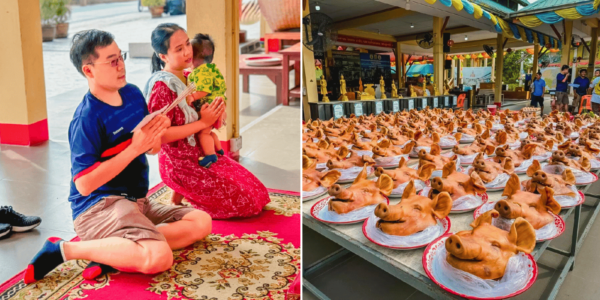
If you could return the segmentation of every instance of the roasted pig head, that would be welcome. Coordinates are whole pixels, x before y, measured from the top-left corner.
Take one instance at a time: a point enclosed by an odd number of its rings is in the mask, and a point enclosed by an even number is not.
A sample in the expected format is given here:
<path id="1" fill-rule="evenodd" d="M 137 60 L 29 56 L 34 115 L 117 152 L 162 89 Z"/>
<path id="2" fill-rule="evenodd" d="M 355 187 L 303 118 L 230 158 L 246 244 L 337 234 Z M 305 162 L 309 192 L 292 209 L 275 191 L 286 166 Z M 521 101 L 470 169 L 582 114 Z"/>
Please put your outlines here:
<path id="1" fill-rule="evenodd" d="M 375 171 L 375 175 L 379 177 L 383 174 L 390 176 L 394 182 L 394 189 L 400 185 L 409 181 L 414 180 L 419 180 L 426 181 L 430 179 L 431 175 L 435 168 L 435 165 L 431 163 L 427 163 L 422 166 L 417 170 L 414 169 L 407 166 L 407 160 L 403 157 L 402 157 L 397 168 L 392 170 L 386 170 L 379 166 Z"/>
<path id="2" fill-rule="evenodd" d="M 504 173 L 509 173 L 513 172 L 514 168 L 511 158 L 507 157 L 502 159 L 500 163 L 493 161 L 485 160 L 483 155 L 481 152 L 473 161 L 471 173 L 476 172 L 485 183 L 492 182 L 499 174 Z"/>
<path id="3" fill-rule="evenodd" d="M 571 169 L 565 169 L 561 175 L 549 174 L 543 171 L 540 164 L 537 160 L 534 160 L 532 165 L 527 169 L 527 174 L 531 179 L 523 181 L 522 185 L 527 192 L 538 193 L 538 187 L 551 187 L 554 191 L 554 195 L 563 195 L 572 197 L 576 197 L 576 194 L 570 187 L 576 183 L 576 179 Z"/>
<path id="4" fill-rule="evenodd" d="M 328 191 L 329 195 L 334 196 L 329 202 L 329 210 L 334 211 L 339 214 L 345 214 L 360 208 L 384 202 L 386 201 L 386 196 L 390 195 L 393 189 L 393 181 L 389 176 L 384 174 L 379 177 L 377 181 L 367 180 L 367 166 L 364 166 L 362 170 L 354 181 L 351 186 L 345 188 L 338 184 L 331 186 Z"/>
<path id="5" fill-rule="evenodd" d="M 436 224 L 436 218 L 441 219 L 446 218 L 452 207 L 452 198 L 446 193 L 442 193 L 438 195 L 432 200 L 423 196 L 417 195 L 413 180 L 407 186 L 403 193 L 401 202 L 393 206 L 385 203 L 379 204 L 375 210 L 375 214 L 379 219 L 376 226 L 387 234 L 401 236 L 407 236 L 422 231 L 431 226 Z"/>
<path id="6" fill-rule="evenodd" d="M 428 197 L 432 199 L 439 194 L 446 191 L 451 197 L 454 200 L 469 194 L 473 195 L 486 193 L 486 189 L 481 179 L 477 173 L 473 172 L 469 175 L 456 171 L 456 161 L 451 161 L 446 164 L 443 169 L 442 177 L 436 177 L 431 180 L 431 189 Z"/>
<path id="7" fill-rule="evenodd" d="M 497 147 L 495 151 L 496 156 L 493 159 L 495 162 L 500 163 L 506 158 L 511 158 L 512 162 L 515 167 L 519 167 L 523 161 L 531 158 L 537 146 L 536 144 L 529 144 L 523 147 L 523 150 L 514 150 L 510 149 L 508 145 L 505 144 Z"/>
<path id="8" fill-rule="evenodd" d="M 336 170 L 332 170 L 325 172 L 318 172 L 316 169 L 316 160 L 311 159 L 307 156 L 303 155 L 303 159 L 302 182 L 302 191 L 311 191 L 321 186 L 328 188 L 332 186 L 341 176 L 340 172 Z"/>
<path id="9" fill-rule="evenodd" d="M 424 149 L 419 150 L 418 154 L 419 160 L 419 167 L 420 167 L 427 163 L 432 163 L 436 166 L 436 170 L 442 170 L 445 164 L 451 161 L 456 160 L 456 154 L 452 157 L 446 157 L 441 155 L 441 148 L 436 144 L 432 145 L 429 153 Z"/>
<path id="10" fill-rule="evenodd" d="M 492 225 L 492 219 L 499 217 L 499 212 L 493 209 L 481 215 L 469 225 L 474 229 L 457 232 L 457 233 L 450 236 L 445 242 L 445 246 L 447 253 L 446 261 L 453 267 L 474 275 L 483 279 L 499 279 L 503 277 L 508 262 L 511 257 L 519 252 L 531 253 L 535 247 L 536 241 L 535 232 L 531 224 L 522 218 L 517 218 L 511 226 L 510 231 L 503 230 Z"/>
<path id="11" fill-rule="evenodd" d="M 554 165 L 562 165 L 574 168 L 580 170 L 588 172 L 591 168 L 591 163 L 589 157 L 584 156 L 578 161 L 570 159 L 566 156 L 565 152 L 561 150 L 553 151 L 549 164 Z"/>
<path id="12" fill-rule="evenodd" d="M 367 166 L 371 166 L 375 165 L 375 161 L 370 156 L 366 155 L 359 156 L 355 151 L 350 150 L 350 157 L 345 159 L 337 160 L 331 160 L 331 159 L 327 161 L 327 168 L 331 170 L 332 169 L 347 169 L 358 166 L 362 167 L 366 164 Z"/>
<path id="13" fill-rule="evenodd" d="M 400 155 L 405 154 L 409 154 L 412 150 L 414 143 L 408 143 L 404 148 L 394 147 L 388 139 L 384 139 L 376 145 L 372 150 L 373 154 L 373 158 L 386 157 L 391 157 Z"/>
<path id="14" fill-rule="evenodd" d="M 502 195 L 508 198 L 498 201 L 493 208 L 497 210 L 502 217 L 508 219 L 514 219 L 521 217 L 526 220 L 537 230 L 554 221 L 554 217 L 548 211 L 558 215 L 561 209 L 561 205 L 554 199 L 554 190 L 549 187 L 544 187 L 538 186 L 537 190 L 540 194 L 536 194 L 521 190 L 519 177 L 513 173 L 507 183 L 507 185 Z"/>

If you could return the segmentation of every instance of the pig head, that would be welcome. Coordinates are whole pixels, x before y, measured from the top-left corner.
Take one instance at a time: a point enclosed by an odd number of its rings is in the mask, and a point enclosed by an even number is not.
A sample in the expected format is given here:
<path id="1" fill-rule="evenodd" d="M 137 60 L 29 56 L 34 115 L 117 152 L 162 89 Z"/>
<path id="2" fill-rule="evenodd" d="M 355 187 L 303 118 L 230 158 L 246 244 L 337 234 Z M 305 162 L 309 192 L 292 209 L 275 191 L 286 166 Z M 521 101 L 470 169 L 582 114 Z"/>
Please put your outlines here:
<path id="1" fill-rule="evenodd" d="M 591 168 L 591 163 L 589 157 L 584 156 L 578 161 L 571 159 L 567 158 L 565 152 L 561 150 L 558 150 L 553 152 L 549 163 L 552 165 L 562 165 L 574 168 L 580 170 L 588 172 Z"/>
<path id="2" fill-rule="evenodd" d="M 380 176 L 376 182 L 375 181 L 367 180 L 367 166 L 364 166 L 362 170 L 354 181 L 351 186 L 345 188 L 338 184 L 331 186 L 328 191 L 329 195 L 334 196 L 329 202 L 329 211 L 334 211 L 339 214 L 345 214 L 360 208 L 380 203 L 386 201 L 386 196 L 390 195 L 393 188 L 393 181 L 389 176 L 384 174 Z"/>
<path id="3" fill-rule="evenodd" d="M 520 150 L 516 151 L 509 148 L 509 146 L 505 144 L 497 147 L 495 151 L 496 156 L 492 159 L 497 163 L 501 163 L 503 159 L 507 158 L 511 159 L 515 167 L 519 167 L 523 161 L 531 158 L 537 146 L 536 144 L 529 144 L 525 146 Z"/>
<path id="4" fill-rule="evenodd" d="M 432 188 L 428 196 L 432 199 L 439 194 L 446 191 L 451 197 L 454 200 L 469 194 L 471 195 L 482 194 L 486 192 L 486 189 L 481 179 L 477 173 L 473 172 L 469 175 L 456 171 L 456 161 L 450 161 L 443 168 L 442 177 L 436 177 L 431 180 L 431 186 Z"/>
<path id="5" fill-rule="evenodd" d="M 385 203 L 380 203 L 375 210 L 375 215 L 380 219 L 376 224 L 377 228 L 381 229 L 386 234 L 401 236 L 407 236 L 422 231 L 431 226 L 436 224 L 436 218 L 441 219 L 445 218 L 450 212 L 452 205 L 452 198 L 446 193 L 442 193 L 438 195 L 432 200 L 423 196 L 417 195 L 413 180 L 411 181 L 404 190 L 400 203 L 393 205 L 389 205 Z"/>
<path id="6" fill-rule="evenodd" d="M 373 158 L 386 157 L 391 157 L 410 153 L 415 143 L 408 143 L 404 148 L 394 147 L 388 139 L 384 139 L 376 145 L 372 150 L 373 154 Z"/>
<path id="7" fill-rule="evenodd" d="M 357 166 L 361 167 L 365 165 L 369 166 L 373 166 L 376 162 L 370 156 L 366 155 L 359 156 L 355 151 L 350 150 L 350 157 L 345 159 L 337 160 L 331 160 L 331 159 L 327 161 L 327 168 L 331 170 L 334 169 L 348 169 Z"/>
<path id="8" fill-rule="evenodd" d="M 537 160 L 534 160 L 532 165 L 527 169 L 527 174 L 531 179 L 523 181 L 522 185 L 527 192 L 538 193 L 538 187 L 549 187 L 553 189 L 555 195 L 563 195 L 573 197 L 577 194 L 569 187 L 575 185 L 576 181 L 575 177 L 571 169 L 565 169 L 561 175 L 549 174 L 543 171 L 540 164 Z"/>
<path id="9" fill-rule="evenodd" d="M 302 191 L 311 191 L 321 186 L 328 188 L 334 184 L 341 176 L 340 172 L 336 170 L 333 170 L 325 172 L 318 172 L 316 169 L 316 160 L 311 159 L 307 156 L 303 156 L 302 184 Z"/>
<path id="10" fill-rule="evenodd" d="M 435 165 L 431 163 L 427 163 L 422 166 L 417 170 L 414 169 L 407 166 L 407 160 L 403 157 L 402 157 L 397 168 L 392 170 L 386 170 L 379 166 L 375 171 L 375 175 L 378 177 L 385 174 L 391 177 L 394 182 L 394 189 L 400 185 L 409 181 L 414 180 L 419 180 L 426 181 L 430 179 L 431 175 L 435 168 Z"/>
<path id="11" fill-rule="evenodd" d="M 554 217 L 548 212 L 550 211 L 555 214 L 559 214 L 561 207 L 559 203 L 554 198 L 554 190 L 549 187 L 537 187 L 538 194 L 520 190 L 520 184 L 519 177 L 513 173 L 507 183 L 507 185 L 502 195 L 508 197 L 497 202 L 494 209 L 498 211 L 503 218 L 510 219 L 514 219 L 521 217 L 525 219 L 537 230 L 554 221 Z"/>
<path id="12" fill-rule="evenodd" d="M 505 231 L 492 225 L 492 219 L 499 217 L 499 212 L 493 209 L 481 215 L 469 225 L 474 229 L 457 232 L 449 237 L 444 244 L 447 252 L 446 261 L 453 267 L 474 275 L 482 279 L 499 279 L 504 276 L 507 264 L 510 258 L 519 252 L 531 253 L 535 247 L 536 241 L 535 232 L 531 224 L 522 218 L 517 218 L 511 226 L 510 231 Z"/>
<path id="13" fill-rule="evenodd" d="M 499 174 L 504 173 L 509 173 L 513 171 L 514 167 L 512 163 L 512 159 L 508 157 L 503 159 L 499 162 L 485 160 L 483 155 L 481 152 L 474 160 L 472 164 L 473 168 L 471 172 L 476 172 L 485 183 L 488 183 L 494 180 Z"/>
<path id="14" fill-rule="evenodd" d="M 453 157 L 446 157 L 440 155 L 442 149 L 436 144 L 432 145 L 429 153 L 424 149 L 419 150 L 418 154 L 419 160 L 419 167 L 420 167 L 427 163 L 432 163 L 436 166 L 436 170 L 441 170 L 446 163 L 457 159 L 455 154 Z"/>

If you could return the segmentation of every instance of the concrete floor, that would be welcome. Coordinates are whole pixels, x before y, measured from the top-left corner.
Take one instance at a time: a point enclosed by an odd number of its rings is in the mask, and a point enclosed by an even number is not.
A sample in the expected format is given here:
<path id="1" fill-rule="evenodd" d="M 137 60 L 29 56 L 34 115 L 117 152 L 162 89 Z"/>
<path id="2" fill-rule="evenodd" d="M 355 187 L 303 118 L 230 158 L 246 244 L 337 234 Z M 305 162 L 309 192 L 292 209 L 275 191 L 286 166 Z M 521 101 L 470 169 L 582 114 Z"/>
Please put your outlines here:
<path id="1" fill-rule="evenodd" d="M 0 145 L 0 205 L 11 205 L 15 210 L 24 214 L 42 216 L 42 225 L 30 232 L 14 234 L 8 239 L 0 240 L 0 284 L 24 269 L 46 239 L 51 236 L 57 236 L 67 240 L 75 237 L 72 221 L 70 205 L 68 201 L 70 174 L 70 155 L 67 135 L 69 123 L 77 106 L 88 89 L 86 80 L 78 74 L 68 60 L 69 38 L 44 44 L 44 63 L 50 140 L 42 145 L 31 147 Z M 300 102 L 294 102 L 288 107 L 277 106 L 275 96 L 276 86 L 265 76 L 253 76 L 251 80 L 250 93 L 241 93 L 239 102 L 241 135 L 243 140 L 240 162 L 254 174 L 269 188 L 296 191 L 300 191 Z M 117 36 L 117 41 L 122 49 L 127 49 L 128 42 L 137 42 L 148 39 L 152 30 L 158 23 L 175 22 L 185 26 L 185 16 L 166 16 L 161 20 L 151 19 L 147 10 L 137 15 L 134 2 L 99 5 L 99 12 L 90 12 L 87 7 L 79 17 L 74 9 L 71 34 L 79 30 L 90 28 L 108 30 Z M 141 88 L 150 76 L 150 59 L 127 59 L 126 64 L 127 80 Z M 160 183 L 156 156 L 150 156 L 150 186 Z M 258 33 L 257 24 L 244 27 L 251 37 Z M 124 7 L 133 12 L 116 14 Z M 99 19 L 93 15 L 105 16 L 110 19 Z M 242 80 L 240 76 L 240 92 Z"/>
<path id="2" fill-rule="evenodd" d="M 346 300 L 355 299 L 391 299 L 400 300 L 404 299 L 413 300 L 431 298 L 358 256 L 351 253 L 336 261 L 332 267 L 310 276 L 308 280 L 332 300 L 342 299 Z M 600 278 L 600 259 L 597 253 L 600 246 L 600 220 L 596 220 L 576 258 L 575 267 L 567 276 L 560 290 L 556 299 L 574 299 L 583 300 L 599 298 L 600 286 L 597 279 Z M 546 299 L 559 276 L 556 269 L 565 264 L 566 258 L 546 250 L 538 261 L 538 268 L 539 272 L 536 283 L 526 292 L 512 299 Z M 340 246 L 307 227 L 303 225 L 303 266 L 307 266 L 337 250 Z M 567 221 L 567 229 L 564 234 L 552 242 L 551 246 L 561 249 L 570 250 L 571 234 L 570 229 L 573 223 L 573 215 Z M 582 212 L 582 219 L 580 224 L 585 224 L 591 214 L 591 209 L 583 207 Z M 600 194 L 600 182 L 596 182 L 587 192 L 593 194 Z M 303 293 L 303 300 L 312 300 L 319 299 L 304 288 Z M 509 109 L 519 109 L 525 104 L 521 103 L 510 103 L 515 105 Z M 545 105 L 544 113 L 550 112 L 549 105 Z M 595 200 L 589 199 L 585 203 L 594 204 Z"/>

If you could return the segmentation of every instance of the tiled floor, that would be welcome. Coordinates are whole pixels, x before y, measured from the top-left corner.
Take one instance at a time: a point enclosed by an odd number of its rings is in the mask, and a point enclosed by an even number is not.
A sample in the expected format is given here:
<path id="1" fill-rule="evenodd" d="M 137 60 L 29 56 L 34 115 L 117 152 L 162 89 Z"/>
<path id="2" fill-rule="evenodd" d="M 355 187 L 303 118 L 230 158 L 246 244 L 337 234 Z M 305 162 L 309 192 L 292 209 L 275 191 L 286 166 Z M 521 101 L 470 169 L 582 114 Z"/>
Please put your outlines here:
<path id="1" fill-rule="evenodd" d="M 403 300 L 432 299 L 360 257 L 350 253 L 337 261 L 336 265 L 310 276 L 308 280 L 332 300 L 371 299 L 390 299 Z M 583 245 L 577 257 L 574 270 L 568 274 L 560 290 L 556 299 L 571 299 L 584 300 L 599 299 L 600 286 L 597 281 L 600 276 L 600 258 L 597 253 L 600 246 L 600 220 L 596 220 Z M 538 261 L 538 268 L 539 272 L 536 283 L 525 293 L 512 299 L 546 299 L 559 276 L 556 268 L 563 265 L 567 261 L 562 256 L 546 251 Z M 307 266 L 340 248 L 340 246 L 324 237 L 307 227 L 303 225 L 303 265 Z M 567 231 L 561 236 L 551 243 L 551 246 L 561 249 L 569 250 L 570 244 L 573 215 L 567 221 Z M 312 300 L 319 299 L 305 289 L 303 289 L 303 300 Z M 589 208 L 583 208 L 582 213 L 582 223 L 588 219 L 591 214 Z M 600 194 L 600 182 L 597 182 L 587 193 Z M 524 105 L 520 104 L 509 108 L 518 109 Z M 549 107 L 545 107 L 545 113 L 549 112 Z M 593 199 L 586 202 L 593 205 Z"/>
<path id="2" fill-rule="evenodd" d="M 85 80 L 75 71 L 68 58 L 69 40 L 63 40 L 44 44 L 44 56 L 50 141 L 36 147 L 0 146 L 0 205 L 11 205 L 16 210 L 27 215 L 37 215 L 42 217 L 42 224 L 33 231 L 12 235 L 9 239 L 0 240 L 0 283 L 23 270 L 47 237 L 54 236 L 70 239 L 74 237 L 70 206 L 68 202 L 70 174 L 70 159 L 67 135 L 68 126 L 75 109 L 88 89 Z M 275 96 L 275 86 L 266 76 L 254 76 L 249 94 L 240 93 L 240 124 L 243 147 L 240 152 L 240 162 L 253 173 L 269 188 L 296 191 L 300 191 L 300 108 L 298 102 L 287 107 L 277 107 Z M 185 16 L 165 17 L 161 20 L 152 20 L 146 11 L 138 17 L 126 19 L 126 15 L 116 16 L 119 20 L 102 27 L 95 21 L 82 20 L 72 26 L 78 30 L 94 27 L 109 30 L 117 36 L 117 42 L 124 49 L 134 30 L 145 39 L 156 24 L 164 22 L 176 22 L 185 24 Z M 150 61 L 146 59 L 128 59 L 127 63 L 127 81 L 142 88 L 150 75 Z M 156 156 L 151 156 L 150 161 L 150 186 L 160 183 Z M 249 35 L 256 34 L 258 26 L 252 25 L 248 30 Z M 126 28 L 123 22 L 129 22 Z"/>

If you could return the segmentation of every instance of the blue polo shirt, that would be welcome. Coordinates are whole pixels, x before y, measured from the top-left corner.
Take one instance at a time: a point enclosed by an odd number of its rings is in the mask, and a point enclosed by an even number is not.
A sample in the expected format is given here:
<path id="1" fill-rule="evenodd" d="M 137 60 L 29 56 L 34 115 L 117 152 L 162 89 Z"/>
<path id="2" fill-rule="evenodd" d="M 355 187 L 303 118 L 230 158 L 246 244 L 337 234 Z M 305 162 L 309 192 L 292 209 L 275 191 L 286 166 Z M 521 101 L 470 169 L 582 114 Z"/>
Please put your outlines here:
<path id="1" fill-rule="evenodd" d="M 578 95 L 586 95 L 588 87 L 589 87 L 590 81 L 587 77 L 578 77 L 574 79 L 574 84 L 579 84 L 579 88 L 578 86 L 575 90 Z"/>
<path id="2" fill-rule="evenodd" d="M 533 81 L 532 86 L 533 84 L 533 93 L 531 93 L 535 96 L 543 96 L 543 90 L 546 85 L 546 84 L 545 80 L 541 79 Z"/>
<path id="3" fill-rule="evenodd" d="M 149 166 L 145 155 L 140 155 L 135 159 L 117 176 L 87 196 L 81 195 L 77 189 L 74 182 L 82 176 L 91 172 L 103 162 L 112 158 L 130 145 L 133 134 L 131 132 L 149 112 L 144 98 L 141 92 L 135 85 L 129 84 L 119 90 L 123 103 L 120 107 L 111 106 L 99 100 L 88 91 L 77 108 L 69 127 L 69 140 L 71 155 L 71 172 L 70 193 L 69 200 L 71 204 L 73 219 L 100 201 L 104 197 L 112 195 L 126 195 L 130 197 L 141 198 L 145 197 L 148 191 L 149 179 Z"/>
<path id="4" fill-rule="evenodd" d="M 562 82 L 564 79 L 566 75 L 559 73 L 557 76 L 556 91 L 559 92 L 567 92 L 569 82 L 568 81 Z"/>

